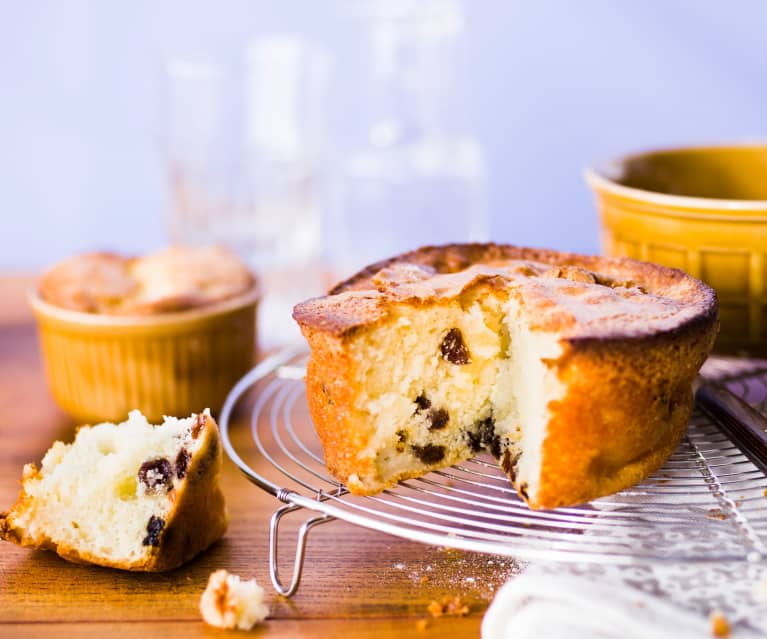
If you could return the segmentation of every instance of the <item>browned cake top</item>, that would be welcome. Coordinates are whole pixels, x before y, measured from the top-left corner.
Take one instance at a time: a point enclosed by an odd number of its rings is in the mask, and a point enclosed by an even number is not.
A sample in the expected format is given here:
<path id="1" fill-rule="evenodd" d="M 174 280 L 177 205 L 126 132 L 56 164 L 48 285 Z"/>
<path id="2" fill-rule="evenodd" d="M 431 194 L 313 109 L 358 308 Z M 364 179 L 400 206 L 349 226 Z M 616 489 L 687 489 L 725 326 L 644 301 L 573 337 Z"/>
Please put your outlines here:
<path id="1" fill-rule="evenodd" d="M 715 293 L 711 288 L 681 271 L 625 258 L 596 257 L 494 244 L 460 244 L 441 247 L 426 247 L 371 265 L 332 289 L 329 295 L 299 304 L 294 310 L 294 317 L 301 325 L 338 335 L 383 320 L 397 303 L 438 302 L 453 299 L 480 286 L 489 286 L 504 295 L 513 296 L 534 329 L 557 332 L 569 339 L 645 336 L 673 332 L 693 323 L 709 324 L 715 321 L 717 310 Z"/>
<path id="2" fill-rule="evenodd" d="M 40 296 L 46 301 L 58 307 L 91 313 L 119 315 L 146 315 L 177 311 L 208 305 L 234 297 L 251 289 L 255 284 L 254 276 L 236 256 L 221 247 L 191 247 L 171 246 L 161 251 L 139 258 L 129 258 L 109 253 L 94 253 L 77 256 L 57 264 L 41 278 L 38 288 Z"/>

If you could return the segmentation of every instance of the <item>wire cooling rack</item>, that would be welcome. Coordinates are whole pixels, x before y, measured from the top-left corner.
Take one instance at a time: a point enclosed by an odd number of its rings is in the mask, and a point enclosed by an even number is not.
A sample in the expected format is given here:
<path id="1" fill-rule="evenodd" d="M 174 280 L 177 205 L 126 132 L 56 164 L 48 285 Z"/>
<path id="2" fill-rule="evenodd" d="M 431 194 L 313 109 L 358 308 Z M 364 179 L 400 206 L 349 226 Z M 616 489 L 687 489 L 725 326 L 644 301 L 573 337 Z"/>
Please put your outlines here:
<path id="1" fill-rule="evenodd" d="M 352 495 L 325 469 L 321 447 L 306 409 L 303 376 L 307 354 L 302 347 L 292 347 L 264 361 L 239 381 L 224 403 L 220 420 L 224 449 L 249 480 L 286 504 L 274 512 L 270 522 L 270 575 L 276 591 L 290 597 L 298 588 L 309 531 L 315 526 L 339 519 L 418 542 L 515 557 L 519 559 L 624 564 L 680 562 L 759 561 L 767 556 L 767 478 L 702 412 L 695 410 L 687 435 L 665 466 L 635 487 L 581 506 L 534 512 L 524 504 L 492 458 L 482 455 L 452 467 L 403 482 L 379 495 L 366 497 Z M 767 403 L 767 367 L 745 360 L 716 360 L 707 362 L 703 373 L 724 382 L 734 392 L 763 412 Z M 304 508 L 313 513 L 299 529 L 292 579 L 287 586 L 281 581 L 277 564 L 278 527 L 284 515 Z M 231 414 L 237 404 L 248 400 L 251 438 L 230 432 Z"/>

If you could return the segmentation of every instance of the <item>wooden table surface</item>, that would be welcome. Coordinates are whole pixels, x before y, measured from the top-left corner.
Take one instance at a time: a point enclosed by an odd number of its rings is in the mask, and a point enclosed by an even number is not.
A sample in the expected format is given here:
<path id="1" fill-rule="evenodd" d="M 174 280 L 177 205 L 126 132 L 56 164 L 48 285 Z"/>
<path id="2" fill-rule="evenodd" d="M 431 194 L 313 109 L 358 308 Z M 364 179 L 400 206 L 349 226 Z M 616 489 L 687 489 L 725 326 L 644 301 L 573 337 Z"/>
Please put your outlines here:
<path id="1" fill-rule="evenodd" d="M 268 576 L 268 520 L 280 503 L 245 480 L 232 463 L 225 459 L 223 485 L 231 515 L 231 525 L 224 539 L 186 566 L 166 574 L 138 574 L 69 563 L 49 552 L 33 551 L 0 541 L 0 637 L 101 637 L 108 636 L 178 637 L 215 636 L 227 634 L 203 624 L 196 607 L 210 572 L 221 567 L 244 577 L 255 577 L 266 590 L 271 615 L 252 635 L 271 637 L 478 637 L 483 612 L 496 590 L 517 570 L 513 560 L 442 549 L 418 544 L 337 521 L 314 529 L 310 535 L 302 584 L 297 594 L 288 600 L 275 594 Z M 0 278 L 0 511 L 9 508 L 17 498 L 23 463 L 39 460 L 54 440 L 71 441 L 76 424 L 55 406 L 48 392 L 41 365 L 34 322 L 24 298 L 32 278 L 5 275 Z M 469 616 L 433 619 L 426 610 L 432 600 L 459 594 L 470 606 Z M 285 517 L 285 536 L 280 538 L 285 554 L 280 565 L 286 575 L 290 572 L 295 531 L 306 516 L 296 514 Z M 418 620 L 428 620 L 426 629 L 418 628 Z"/>

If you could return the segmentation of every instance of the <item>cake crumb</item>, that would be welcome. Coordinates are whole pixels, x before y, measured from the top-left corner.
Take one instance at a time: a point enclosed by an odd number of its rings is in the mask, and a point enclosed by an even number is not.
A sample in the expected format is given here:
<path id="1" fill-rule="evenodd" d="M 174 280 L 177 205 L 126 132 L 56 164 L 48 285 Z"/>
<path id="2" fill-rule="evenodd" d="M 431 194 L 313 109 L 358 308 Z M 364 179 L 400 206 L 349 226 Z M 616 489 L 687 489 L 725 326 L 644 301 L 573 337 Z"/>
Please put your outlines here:
<path id="1" fill-rule="evenodd" d="M 715 610 L 710 613 L 709 619 L 711 627 L 711 634 L 715 637 L 730 637 L 730 627 L 728 621 L 721 611 Z"/>
<path id="2" fill-rule="evenodd" d="M 427 630 L 429 626 L 429 622 L 428 619 L 423 618 L 425 619 L 419 619 L 416 623 L 416 630 L 419 632 L 423 632 Z"/>
<path id="3" fill-rule="evenodd" d="M 201 597 L 199 607 L 203 620 L 210 625 L 219 628 L 249 630 L 266 618 L 269 612 L 268 608 L 263 602 L 264 591 L 257 583 L 255 579 L 242 581 L 237 575 L 229 574 L 226 570 L 220 569 L 211 574 L 206 588 Z"/>
<path id="4" fill-rule="evenodd" d="M 717 519 L 723 521 L 727 519 L 727 515 L 717 508 L 713 508 L 708 511 L 707 517 L 713 519 Z"/>
<path id="5" fill-rule="evenodd" d="M 432 600 L 427 607 L 427 611 L 435 618 L 445 615 L 448 616 L 465 616 L 469 614 L 469 606 L 463 602 L 462 598 L 458 595 L 454 596 L 446 595 L 440 601 Z"/>
<path id="6" fill-rule="evenodd" d="M 429 582 L 429 576 L 427 575 L 422 575 L 420 579 L 420 583 L 421 585 L 425 584 Z"/>

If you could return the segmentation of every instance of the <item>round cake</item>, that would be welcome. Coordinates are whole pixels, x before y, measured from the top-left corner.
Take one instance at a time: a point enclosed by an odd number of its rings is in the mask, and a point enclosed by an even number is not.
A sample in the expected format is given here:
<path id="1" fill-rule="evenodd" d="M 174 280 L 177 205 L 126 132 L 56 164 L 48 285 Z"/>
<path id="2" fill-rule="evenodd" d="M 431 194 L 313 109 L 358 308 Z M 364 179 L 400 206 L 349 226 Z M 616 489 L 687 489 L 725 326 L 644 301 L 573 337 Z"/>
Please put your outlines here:
<path id="1" fill-rule="evenodd" d="M 681 271 L 629 259 L 596 257 L 494 244 L 457 244 L 416 250 L 367 267 L 323 296 L 297 305 L 293 314 L 312 350 L 305 379 L 309 410 L 324 449 L 327 468 L 355 494 L 374 494 L 403 479 L 455 464 L 486 450 L 496 458 L 522 498 L 534 509 L 576 504 L 623 489 L 645 478 L 669 457 L 686 430 L 692 406 L 692 382 L 713 344 L 718 328 L 716 295 L 711 288 Z"/>

